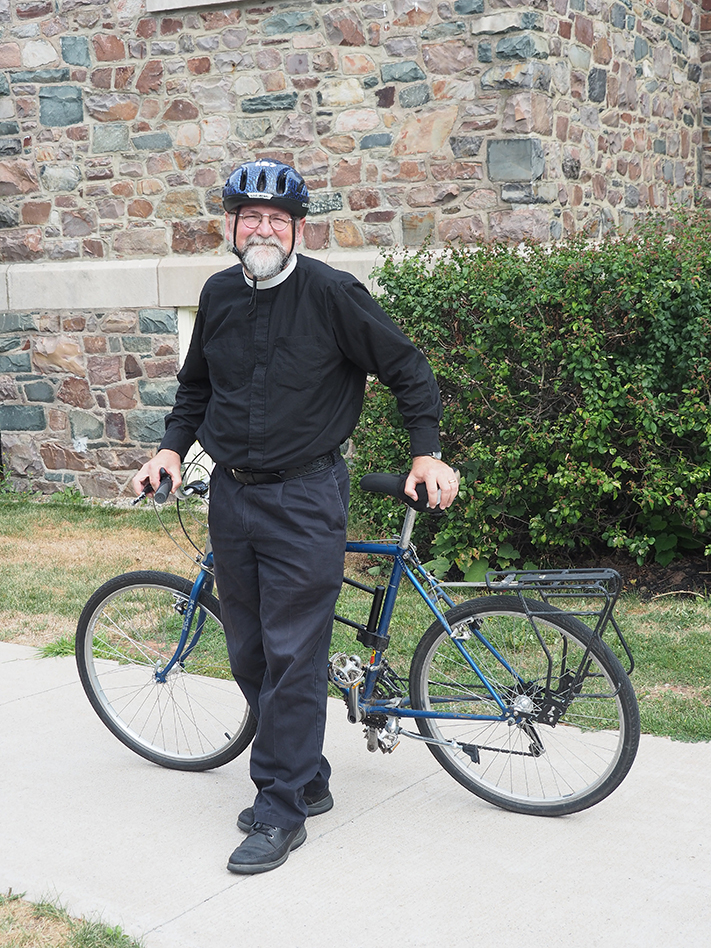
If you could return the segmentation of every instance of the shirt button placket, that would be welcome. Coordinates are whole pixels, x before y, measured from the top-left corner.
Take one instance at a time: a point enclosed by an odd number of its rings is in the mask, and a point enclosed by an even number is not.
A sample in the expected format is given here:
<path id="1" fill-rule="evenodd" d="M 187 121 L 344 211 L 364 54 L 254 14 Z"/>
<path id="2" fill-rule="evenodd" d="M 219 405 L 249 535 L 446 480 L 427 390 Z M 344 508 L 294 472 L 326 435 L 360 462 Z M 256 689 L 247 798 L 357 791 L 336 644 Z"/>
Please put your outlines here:
<path id="1" fill-rule="evenodd" d="M 266 433 L 266 382 L 268 345 L 271 304 L 259 296 L 267 295 L 258 293 L 255 315 L 256 323 L 254 342 L 255 363 L 251 389 L 249 421 L 249 467 L 256 470 L 264 469 L 264 453 Z"/>

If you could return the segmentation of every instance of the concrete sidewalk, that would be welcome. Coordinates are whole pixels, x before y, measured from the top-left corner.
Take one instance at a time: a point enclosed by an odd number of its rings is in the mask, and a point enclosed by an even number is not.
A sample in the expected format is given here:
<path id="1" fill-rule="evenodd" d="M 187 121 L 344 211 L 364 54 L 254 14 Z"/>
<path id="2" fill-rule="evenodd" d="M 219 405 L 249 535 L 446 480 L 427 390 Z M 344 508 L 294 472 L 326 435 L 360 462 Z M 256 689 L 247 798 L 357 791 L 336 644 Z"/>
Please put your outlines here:
<path id="1" fill-rule="evenodd" d="M 527 946 L 705 948 L 711 943 L 711 748 L 644 736 L 632 773 L 609 799 L 582 814 L 556 819 L 523 817 L 495 809 L 467 792 L 439 767 L 424 745 L 404 739 L 393 755 L 368 754 L 360 728 L 348 724 L 342 702 L 330 701 L 325 750 L 333 766 L 334 810 L 307 822 L 308 840 L 281 868 L 257 877 L 235 877 L 225 870 L 228 855 L 243 837 L 234 825 L 237 812 L 254 798 L 245 756 L 212 773 L 190 774 L 161 769 L 132 754 L 105 729 L 93 712 L 80 686 L 73 658 L 38 659 L 32 648 L 0 643 L 0 733 L 2 742 L 0 864 L 0 891 L 25 892 L 29 899 L 56 898 L 71 912 L 117 924 L 151 948 L 321 948 L 342 943 L 349 948 L 419 946 L 522 948 Z"/>

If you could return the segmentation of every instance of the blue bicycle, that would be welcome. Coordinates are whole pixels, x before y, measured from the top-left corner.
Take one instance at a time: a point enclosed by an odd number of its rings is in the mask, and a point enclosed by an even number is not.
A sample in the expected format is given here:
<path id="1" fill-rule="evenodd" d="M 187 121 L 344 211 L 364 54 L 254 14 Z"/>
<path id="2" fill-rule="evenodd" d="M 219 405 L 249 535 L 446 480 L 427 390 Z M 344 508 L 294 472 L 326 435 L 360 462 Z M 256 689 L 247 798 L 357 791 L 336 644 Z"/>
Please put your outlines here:
<path id="1" fill-rule="evenodd" d="M 391 562 L 388 584 L 373 587 L 348 578 L 343 581 L 373 597 L 366 622 L 335 616 L 352 629 L 366 656 L 354 649 L 331 655 L 328 676 L 346 702 L 348 719 L 364 728 L 369 751 L 392 752 L 403 736 L 425 742 L 439 763 L 465 788 L 494 805 L 525 814 L 560 815 L 584 810 L 608 796 L 626 776 L 636 756 L 640 731 L 638 706 L 630 681 L 633 659 L 612 613 L 622 584 L 613 570 L 518 571 L 489 574 L 482 596 L 460 603 L 421 564 L 410 541 L 417 511 L 427 509 L 424 496 L 417 504 L 403 493 L 404 477 L 376 473 L 362 478 L 361 489 L 396 496 L 408 505 L 400 535 L 391 541 L 349 542 L 346 550 Z M 98 716 L 123 743 L 145 758 L 166 767 L 187 770 L 209 770 L 233 759 L 248 747 L 257 725 L 230 673 L 218 599 L 213 594 L 212 554 L 208 536 L 203 547 L 195 546 L 200 569 L 195 582 L 164 572 L 142 571 L 115 577 L 96 591 L 80 614 L 75 652 L 82 684 Z M 389 633 L 403 577 L 408 580 L 433 617 L 413 653 L 407 678 L 400 675 L 386 661 Z M 208 494 L 207 480 L 197 480 L 182 488 L 178 515 L 189 539 L 184 520 L 196 498 Z M 628 660 L 627 670 L 602 637 L 611 628 Z"/>

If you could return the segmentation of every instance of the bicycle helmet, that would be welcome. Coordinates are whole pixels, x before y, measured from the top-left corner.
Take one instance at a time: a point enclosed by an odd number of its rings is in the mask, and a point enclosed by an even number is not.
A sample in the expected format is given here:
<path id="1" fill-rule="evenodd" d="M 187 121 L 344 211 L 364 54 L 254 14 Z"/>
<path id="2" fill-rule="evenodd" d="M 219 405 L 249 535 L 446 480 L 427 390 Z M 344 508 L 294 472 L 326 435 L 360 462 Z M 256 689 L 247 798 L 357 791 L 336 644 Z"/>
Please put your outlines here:
<path id="1" fill-rule="evenodd" d="M 264 159 L 243 164 L 231 173 L 223 189 L 223 207 L 228 212 L 236 211 L 241 205 L 263 201 L 285 210 L 294 217 L 303 218 L 307 215 L 309 200 L 308 189 L 301 175 L 290 166 L 281 162 Z"/>

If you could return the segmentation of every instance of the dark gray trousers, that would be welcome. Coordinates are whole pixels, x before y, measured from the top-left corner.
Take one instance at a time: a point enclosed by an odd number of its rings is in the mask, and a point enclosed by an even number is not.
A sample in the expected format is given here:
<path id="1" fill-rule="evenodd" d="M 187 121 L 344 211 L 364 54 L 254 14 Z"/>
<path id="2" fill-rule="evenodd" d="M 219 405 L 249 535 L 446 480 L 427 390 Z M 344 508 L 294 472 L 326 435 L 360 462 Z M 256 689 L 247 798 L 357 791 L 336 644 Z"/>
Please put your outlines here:
<path id="1" fill-rule="evenodd" d="M 259 723 L 251 751 L 250 775 L 258 790 L 254 804 L 255 820 L 291 830 L 301 825 L 307 813 L 302 795 L 314 796 L 327 787 L 331 768 L 322 753 L 327 703 L 327 665 L 335 603 L 341 587 L 345 549 L 349 485 L 346 465 L 341 459 L 331 469 L 276 484 L 242 485 L 217 466 L 212 474 L 209 521 L 214 552 L 215 574 L 232 671 Z"/>

